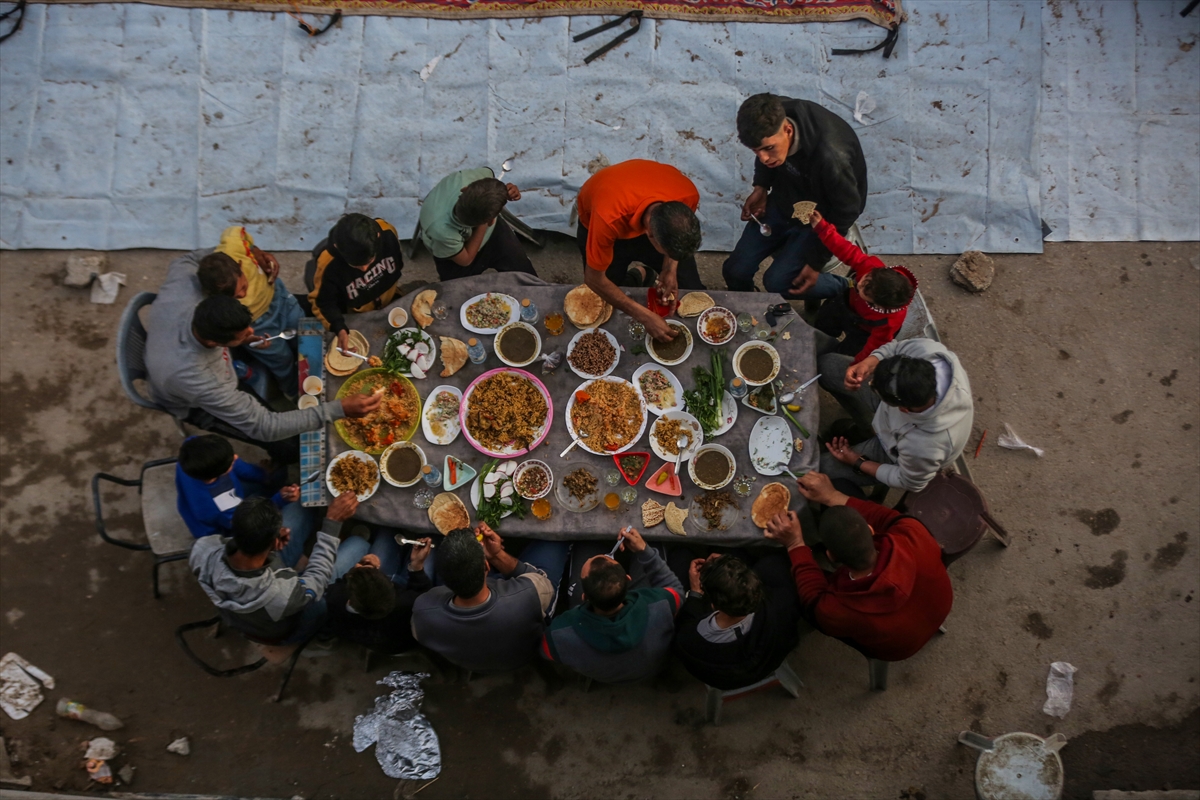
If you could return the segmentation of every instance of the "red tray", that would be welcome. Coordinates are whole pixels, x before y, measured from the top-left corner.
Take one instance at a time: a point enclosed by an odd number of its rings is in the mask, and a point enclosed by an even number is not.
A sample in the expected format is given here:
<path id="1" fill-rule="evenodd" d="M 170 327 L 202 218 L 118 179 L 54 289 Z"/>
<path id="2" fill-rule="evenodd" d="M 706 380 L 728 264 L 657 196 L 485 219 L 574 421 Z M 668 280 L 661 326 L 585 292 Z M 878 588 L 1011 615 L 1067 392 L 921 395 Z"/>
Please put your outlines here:
<path id="1" fill-rule="evenodd" d="M 636 486 L 648 468 L 650 461 L 650 454 L 645 452 L 625 452 L 618 454 L 614 454 L 613 458 L 618 470 L 630 486 Z M 632 479 L 628 476 L 622 468 L 620 463 L 622 459 L 631 456 L 641 456 L 645 459 L 642 467 L 638 474 Z"/>

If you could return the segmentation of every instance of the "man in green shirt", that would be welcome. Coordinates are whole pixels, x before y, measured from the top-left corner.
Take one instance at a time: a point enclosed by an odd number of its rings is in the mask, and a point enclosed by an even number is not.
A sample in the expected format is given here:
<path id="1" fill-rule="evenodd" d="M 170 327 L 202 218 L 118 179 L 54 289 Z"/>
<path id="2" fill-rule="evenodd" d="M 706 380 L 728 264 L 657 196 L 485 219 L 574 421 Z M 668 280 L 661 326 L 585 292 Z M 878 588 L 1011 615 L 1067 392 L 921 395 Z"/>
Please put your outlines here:
<path id="1" fill-rule="evenodd" d="M 443 178 L 424 199 L 419 216 L 422 241 L 433 255 L 440 281 L 478 275 L 491 268 L 500 272 L 517 271 L 537 274 L 511 228 L 498 216 L 506 203 L 521 199 L 518 187 L 511 183 L 506 184 L 496 179 L 490 168 L 460 170 Z"/>

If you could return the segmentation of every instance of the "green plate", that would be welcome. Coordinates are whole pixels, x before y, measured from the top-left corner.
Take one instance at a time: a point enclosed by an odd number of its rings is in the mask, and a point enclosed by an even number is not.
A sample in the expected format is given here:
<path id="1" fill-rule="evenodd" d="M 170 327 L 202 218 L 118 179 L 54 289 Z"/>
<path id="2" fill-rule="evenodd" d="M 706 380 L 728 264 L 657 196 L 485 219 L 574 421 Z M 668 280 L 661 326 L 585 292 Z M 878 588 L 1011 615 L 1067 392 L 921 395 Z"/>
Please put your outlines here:
<path id="1" fill-rule="evenodd" d="M 334 425 L 341 438 L 351 447 L 373 455 L 380 455 L 391 443 L 410 440 L 420 425 L 422 401 L 413 383 L 407 377 L 391 374 L 381 367 L 358 371 L 343 383 L 336 395 L 336 399 L 340 400 L 351 394 L 360 393 L 369 393 L 370 388 L 381 382 L 377 379 L 381 376 L 386 379 L 385 385 L 395 382 L 402 386 L 406 394 L 411 396 L 415 408 L 410 422 L 403 426 L 393 425 L 380 433 L 392 433 L 392 440 L 372 443 L 365 437 L 352 430 L 345 419 L 335 420 Z"/>

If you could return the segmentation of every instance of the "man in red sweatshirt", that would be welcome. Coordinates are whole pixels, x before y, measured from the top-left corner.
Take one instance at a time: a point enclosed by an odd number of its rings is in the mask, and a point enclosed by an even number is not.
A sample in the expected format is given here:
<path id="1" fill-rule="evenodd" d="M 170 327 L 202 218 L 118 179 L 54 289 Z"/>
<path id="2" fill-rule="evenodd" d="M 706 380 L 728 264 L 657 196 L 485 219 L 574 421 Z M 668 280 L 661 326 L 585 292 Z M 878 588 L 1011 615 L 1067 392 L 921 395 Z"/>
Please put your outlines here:
<path id="1" fill-rule="evenodd" d="M 800 493 L 811 502 L 827 506 L 820 516 L 819 531 L 803 533 L 796 512 L 779 513 L 769 524 L 765 535 L 787 546 L 803 615 L 824 634 L 839 638 L 869 658 L 899 662 L 917 653 L 940 628 L 952 606 L 952 589 L 937 542 L 920 522 L 880 505 L 849 497 L 835 489 L 827 476 L 812 471 L 797 481 Z M 819 539 L 835 568 L 830 574 L 819 567 L 807 539 Z"/>

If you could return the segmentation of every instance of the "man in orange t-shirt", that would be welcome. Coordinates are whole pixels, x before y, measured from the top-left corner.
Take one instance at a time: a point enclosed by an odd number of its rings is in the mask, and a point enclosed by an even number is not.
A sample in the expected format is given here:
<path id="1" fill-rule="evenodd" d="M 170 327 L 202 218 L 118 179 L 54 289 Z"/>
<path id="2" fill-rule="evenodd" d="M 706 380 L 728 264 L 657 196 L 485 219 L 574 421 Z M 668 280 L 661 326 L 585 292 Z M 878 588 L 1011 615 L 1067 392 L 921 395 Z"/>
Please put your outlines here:
<path id="1" fill-rule="evenodd" d="M 694 257 L 701 240 L 700 226 L 694 212 L 700 202 L 696 186 L 675 167 L 647 160 L 630 160 L 601 169 L 582 185 L 577 200 L 579 220 L 576 240 L 584 259 L 586 284 L 616 309 L 642 322 L 655 340 L 668 341 L 677 334 L 662 318 L 637 299 L 630 299 L 619 286 L 657 286 L 660 302 L 674 307 L 681 289 L 703 289 Z"/>

